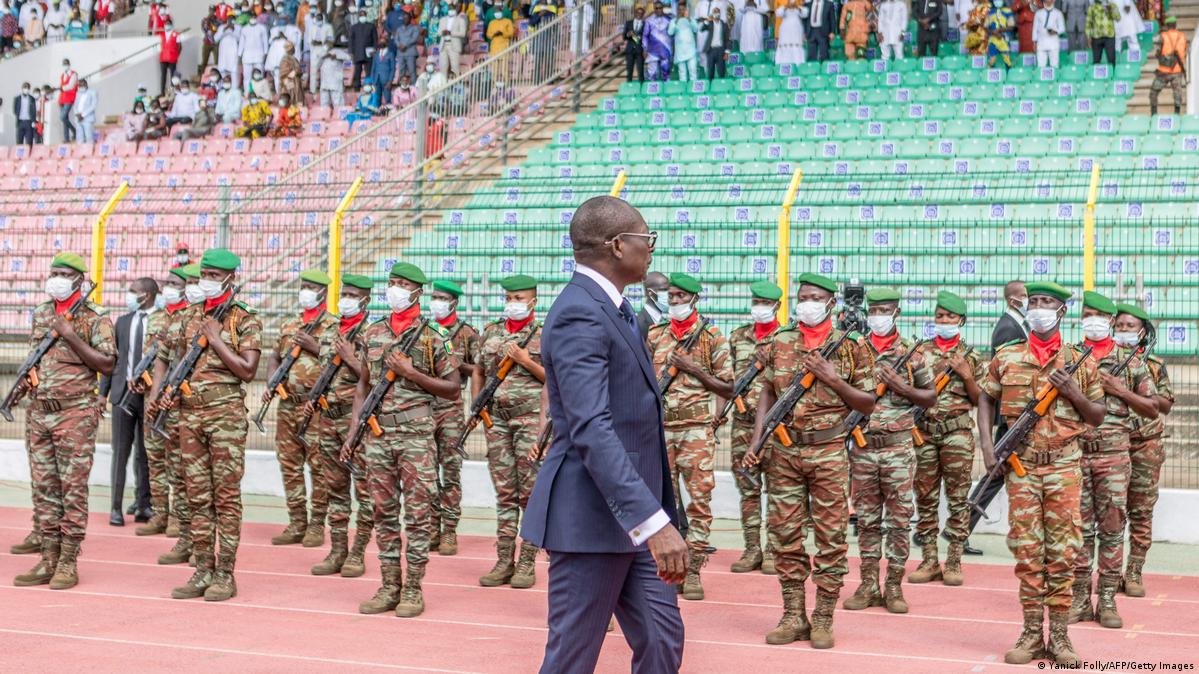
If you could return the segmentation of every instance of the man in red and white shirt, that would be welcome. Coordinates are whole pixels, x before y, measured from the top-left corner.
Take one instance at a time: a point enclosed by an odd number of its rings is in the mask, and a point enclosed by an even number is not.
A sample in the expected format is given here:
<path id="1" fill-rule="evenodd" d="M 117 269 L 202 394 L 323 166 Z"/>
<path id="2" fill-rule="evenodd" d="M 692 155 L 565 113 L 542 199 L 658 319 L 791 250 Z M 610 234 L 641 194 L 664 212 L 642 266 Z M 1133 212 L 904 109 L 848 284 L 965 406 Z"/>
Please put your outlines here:
<path id="1" fill-rule="evenodd" d="M 162 0 L 154 0 L 149 10 L 148 27 L 148 31 L 153 35 L 161 34 L 166 28 L 166 24 L 170 21 L 170 13 L 165 4 Z"/>
<path id="2" fill-rule="evenodd" d="M 167 84 L 176 73 L 176 68 L 180 55 L 181 41 L 179 33 L 173 29 L 173 25 L 169 19 L 159 34 L 160 42 L 160 93 L 165 94 Z"/>
<path id="3" fill-rule="evenodd" d="M 76 136 L 75 129 L 71 121 L 71 111 L 76 99 L 79 77 L 77 72 L 72 69 L 68 58 L 62 61 L 63 71 L 60 76 L 60 83 L 58 99 L 60 120 L 63 130 L 62 143 L 72 143 Z"/>

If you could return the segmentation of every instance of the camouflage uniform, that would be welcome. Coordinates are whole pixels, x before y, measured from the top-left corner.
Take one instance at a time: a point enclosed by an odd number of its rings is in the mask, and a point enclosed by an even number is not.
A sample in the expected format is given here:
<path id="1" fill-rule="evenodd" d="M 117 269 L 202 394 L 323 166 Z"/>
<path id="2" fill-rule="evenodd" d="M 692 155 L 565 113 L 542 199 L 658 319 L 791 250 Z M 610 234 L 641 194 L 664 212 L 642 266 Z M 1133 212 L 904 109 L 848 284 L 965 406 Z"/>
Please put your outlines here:
<path id="1" fill-rule="evenodd" d="M 305 545 L 311 548 L 316 536 L 323 540 L 323 529 L 328 508 L 328 497 L 321 474 L 324 464 L 318 454 L 319 443 L 311 431 L 303 444 L 296 438 L 296 430 L 302 418 L 301 409 L 323 366 L 317 357 L 301 349 L 298 357 L 289 371 L 285 384 L 288 399 L 278 398 L 275 439 L 277 458 L 283 482 L 290 526 L 303 536 L 306 525 L 311 536 L 306 536 Z M 284 358 L 292 347 L 292 339 L 307 326 L 299 315 L 282 324 L 274 350 L 279 358 Z M 321 323 L 310 332 L 319 343 L 324 337 L 336 335 L 338 318 L 324 311 L 318 319 Z M 308 510 L 308 498 L 304 470 L 307 463 L 312 479 L 311 517 Z"/>
<path id="2" fill-rule="evenodd" d="M 170 506 L 171 468 L 168 464 L 166 454 L 166 441 L 156 433 L 149 431 L 154 416 L 146 412 L 143 419 L 143 441 L 146 454 L 151 505 L 154 515 L 147 524 L 148 530 L 164 530 Z M 165 310 L 157 310 L 147 314 L 144 347 L 144 351 L 150 349 L 166 326 L 173 322 L 173 317 Z M 151 369 L 147 374 L 153 374 Z"/>
<path id="3" fill-rule="evenodd" d="M 715 448 L 715 435 L 712 427 L 714 394 L 707 390 L 697 378 L 680 371 L 664 396 L 664 427 L 672 484 L 678 485 L 680 476 L 689 498 L 686 510 L 689 528 L 687 542 L 694 554 L 701 554 L 708 547 L 712 520 L 711 493 L 715 485 L 713 467 Z M 715 325 L 702 326 L 699 320 L 681 339 L 676 339 L 669 322 L 651 327 L 647 337 L 655 370 L 660 373 L 666 370 L 668 355 L 681 350 L 681 345 L 697 330 L 705 330 L 689 354 L 705 371 L 717 378 L 728 381 L 733 378 L 732 361 L 728 342 Z"/>
<path id="4" fill-rule="evenodd" d="M 172 495 L 170 502 L 171 514 L 176 520 L 180 534 L 171 551 L 160 556 L 159 564 L 186 563 L 192 551 L 191 514 L 186 487 L 186 466 L 179 441 L 178 408 L 171 408 L 164 419 L 163 428 L 168 437 L 163 438 L 153 431 L 144 432 L 148 454 L 152 443 L 161 444 Z M 188 305 L 172 313 L 164 311 L 165 320 L 154 337 L 159 346 L 156 358 L 165 365 L 168 373 L 180 355 L 177 350 L 183 338 L 182 333 L 192 314 L 200 310 L 201 305 Z M 157 415 L 147 411 L 143 427 L 150 430 Z"/>
<path id="5" fill-rule="evenodd" d="M 462 400 L 451 401 L 436 397 L 433 406 L 439 478 L 437 486 L 437 506 L 434 511 L 433 531 L 435 536 L 439 536 L 440 532 L 454 533 L 461 517 L 461 472 L 463 460 L 454 447 L 462 431 L 465 419 Z M 481 336 L 474 327 L 459 318 L 453 325 L 445 328 L 453 353 L 464 364 L 473 365 L 478 361 L 481 342 Z"/>
<path id="6" fill-rule="evenodd" d="M 88 514 L 88 480 L 94 459 L 96 431 L 101 413 L 97 400 L 97 372 L 88 367 L 64 339 L 59 339 L 43 358 L 37 369 L 38 386 L 30 391 L 25 420 L 25 438 L 34 488 L 32 493 L 35 519 L 42 538 L 42 561 L 48 573 L 42 583 L 48 581 L 60 559 L 74 567 L 74 559 L 85 536 Z M 102 354 L 110 356 L 116 354 L 112 324 L 99 306 L 87 302 L 72 319 L 72 326 L 83 341 Z M 50 301 L 38 305 L 33 312 L 30 346 L 34 348 L 50 330 L 56 316 L 55 303 Z"/>
<path id="7" fill-rule="evenodd" d="M 817 626 L 818 615 L 828 623 L 823 627 L 831 632 L 832 612 L 847 572 L 847 532 L 850 470 L 845 448 L 846 431 L 843 422 L 851 410 L 832 388 L 817 380 L 795 409 L 787 430 L 794 444 L 787 448 L 774 439 L 767 443 L 764 461 L 769 478 L 767 501 L 767 527 L 783 596 L 785 612 L 780 628 L 790 619 L 801 626 L 799 639 L 807 639 L 808 624 L 804 606 L 804 583 L 810 574 L 819 593 L 812 623 Z M 760 377 L 779 397 L 790 385 L 808 353 L 818 351 L 841 338 L 841 331 L 833 329 L 824 341 L 812 348 L 807 347 L 800 329 L 793 325 L 783 327 L 758 350 L 765 367 Z M 830 360 L 840 378 L 859 390 L 873 390 L 875 382 L 868 349 L 859 337 L 851 336 Z M 803 547 L 810 521 L 814 531 L 814 553 L 810 556 Z"/>
<path id="8" fill-rule="evenodd" d="M 768 489 L 760 462 L 746 471 L 758 481 L 758 486 L 754 486 L 741 472 L 735 472 L 734 477 L 740 497 L 740 518 L 746 550 L 761 550 L 762 511 L 762 500 Z M 740 465 L 752 442 L 756 411 L 762 380 L 760 376 L 743 398 L 746 410 L 743 414 L 735 408 L 731 411 L 732 421 L 730 435 L 732 465 Z M 733 376 L 739 376 L 746 372 L 753 362 L 759 343 L 755 337 L 755 323 L 748 323 L 737 328 L 731 332 L 728 341 L 733 363 Z M 767 555 L 770 550 L 767 544 Z"/>
<path id="9" fill-rule="evenodd" d="M 1133 430 L 1130 437 L 1131 447 L 1131 473 L 1127 501 L 1127 511 L 1129 535 L 1128 576 L 1136 576 L 1131 579 L 1140 584 L 1141 569 L 1152 542 L 1152 523 L 1154 507 L 1158 499 L 1158 486 L 1162 464 L 1165 458 L 1162 440 L 1166 421 L 1160 416 L 1152 420 L 1133 419 Z M 1158 356 L 1148 355 L 1146 364 L 1154 383 L 1158 395 L 1173 401 L 1175 397 L 1165 364 Z"/>

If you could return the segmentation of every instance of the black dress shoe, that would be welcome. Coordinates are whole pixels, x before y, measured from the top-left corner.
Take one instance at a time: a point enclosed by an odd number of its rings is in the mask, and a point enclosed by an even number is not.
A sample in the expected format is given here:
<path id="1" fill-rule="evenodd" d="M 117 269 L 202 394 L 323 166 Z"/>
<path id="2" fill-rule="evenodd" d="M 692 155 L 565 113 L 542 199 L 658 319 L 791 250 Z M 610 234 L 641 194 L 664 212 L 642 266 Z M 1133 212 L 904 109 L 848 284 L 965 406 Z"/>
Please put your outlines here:
<path id="1" fill-rule="evenodd" d="M 136 511 L 136 506 L 137 505 L 133 504 L 126 509 L 125 514 L 132 515 L 134 515 Z"/>
<path id="2" fill-rule="evenodd" d="M 116 509 L 111 512 L 109 520 L 109 524 L 112 526 L 124 527 L 125 523 L 124 517 L 119 509 Z"/>
<path id="3" fill-rule="evenodd" d="M 968 539 L 963 545 L 963 553 L 969 555 L 982 555 L 985 553 L 980 549 L 976 548 L 970 545 Z"/>
<path id="4" fill-rule="evenodd" d="M 154 513 L 152 509 L 147 507 L 147 508 L 138 509 L 135 514 L 135 522 L 140 523 L 144 523 L 150 520 Z"/>

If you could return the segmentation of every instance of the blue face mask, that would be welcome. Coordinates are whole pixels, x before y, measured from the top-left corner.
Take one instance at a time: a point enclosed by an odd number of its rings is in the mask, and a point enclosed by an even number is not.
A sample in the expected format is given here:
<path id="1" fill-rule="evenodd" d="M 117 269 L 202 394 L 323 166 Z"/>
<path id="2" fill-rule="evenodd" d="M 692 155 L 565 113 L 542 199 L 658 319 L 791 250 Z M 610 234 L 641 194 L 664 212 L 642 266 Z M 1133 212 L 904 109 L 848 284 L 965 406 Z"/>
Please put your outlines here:
<path id="1" fill-rule="evenodd" d="M 961 326 L 958 324 L 934 324 L 933 329 L 934 335 L 939 338 L 945 340 L 952 339 L 958 336 L 960 333 Z"/>

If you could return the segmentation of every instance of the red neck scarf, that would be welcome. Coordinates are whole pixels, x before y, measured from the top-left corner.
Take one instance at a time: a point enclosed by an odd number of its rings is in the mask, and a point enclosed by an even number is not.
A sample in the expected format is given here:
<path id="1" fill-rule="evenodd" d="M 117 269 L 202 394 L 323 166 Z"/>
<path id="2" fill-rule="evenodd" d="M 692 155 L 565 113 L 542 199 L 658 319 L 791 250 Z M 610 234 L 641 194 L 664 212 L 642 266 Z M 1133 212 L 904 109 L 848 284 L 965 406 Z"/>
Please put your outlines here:
<path id="1" fill-rule="evenodd" d="M 339 328 L 340 334 L 344 335 L 349 333 L 351 331 L 364 320 L 366 316 L 366 312 L 361 312 L 351 317 L 343 317 L 340 319 Z"/>
<path id="2" fill-rule="evenodd" d="M 798 323 L 798 327 L 804 342 L 805 349 L 814 349 L 825 341 L 832 332 L 832 322 L 830 318 L 815 326 L 809 326 L 802 323 Z"/>
<path id="3" fill-rule="evenodd" d="M 81 292 L 80 290 L 76 290 L 65 300 L 61 301 L 55 300 L 55 311 L 57 315 L 64 315 L 70 307 L 78 300 Z"/>
<path id="4" fill-rule="evenodd" d="M 889 335 L 880 337 L 871 332 L 870 337 L 871 343 L 879 354 L 886 353 L 896 342 L 899 338 L 899 332 L 896 330 Z"/>
<path id="5" fill-rule="evenodd" d="M 188 306 L 188 302 L 185 300 L 181 300 L 180 302 L 166 306 L 166 310 L 168 315 L 172 315 L 179 311 Z"/>
<path id="6" fill-rule="evenodd" d="M 420 307 L 418 303 L 414 303 L 412 306 L 400 312 L 393 312 L 390 317 L 390 326 L 392 331 L 396 336 L 400 335 L 412 325 L 420 314 Z"/>
<path id="7" fill-rule="evenodd" d="M 1052 359 L 1061 348 L 1061 338 L 1060 331 L 1055 331 L 1049 339 L 1043 339 L 1034 332 L 1030 332 L 1028 336 L 1028 344 L 1032 353 L 1042 367 Z"/>
<path id="8" fill-rule="evenodd" d="M 457 319 L 456 310 L 450 313 L 446 318 L 442 319 L 437 319 L 437 321 L 442 327 L 447 328 L 451 327 L 456 323 Z"/>
<path id="9" fill-rule="evenodd" d="M 777 318 L 769 323 L 754 323 L 754 331 L 755 341 L 760 341 L 774 332 L 779 326 Z"/>
<path id="10" fill-rule="evenodd" d="M 960 334 L 950 339 L 944 339 L 934 336 L 934 344 L 940 349 L 942 353 L 947 353 L 951 350 L 957 347 L 960 342 Z"/>
<path id="11" fill-rule="evenodd" d="M 310 323 L 326 311 L 326 304 L 322 302 L 311 309 L 307 309 L 303 310 L 301 317 L 303 323 L 307 324 Z"/>
<path id="12" fill-rule="evenodd" d="M 215 298 L 210 298 L 205 300 L 205 313 L 210 312 L 219 306 L 227 300 L 231 293 L 231 290 L 227 290 L 222 294 Z"/>
<path id="13" fill-rule="evenodd" d="M 508 334 L 515 334 L 519 332 L 529 325 L 535 319 L 535 314 L 531 311 L 528 317 L 520 321 L 516 321 L 509 319 L 505 319 L 505 327 Z"/>
<path id="14" fill-rule="evenodd" d="M 693 310 L 690 316 L 686 319 L 682 321 L 670 320 L 670 327 L 671 331 L 677 340 L 681 341 L 696 324 L 699 318 L 698 311 Z"/>
<path id="15" fill-rule="evenodd" d="M 1101 360 L 1112 352 L 1115 346 L 1114 340 L 1110 335 L 1099 341 L 1087 339 L 1083 343 L 1093 347 L 1093 354 L 1096 360 Z"/>

